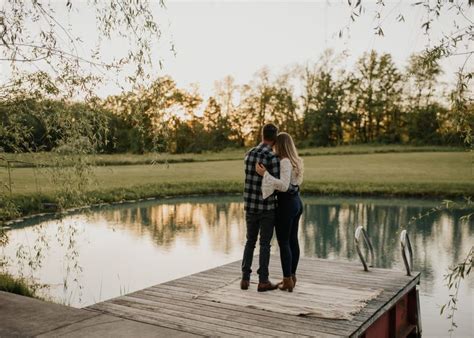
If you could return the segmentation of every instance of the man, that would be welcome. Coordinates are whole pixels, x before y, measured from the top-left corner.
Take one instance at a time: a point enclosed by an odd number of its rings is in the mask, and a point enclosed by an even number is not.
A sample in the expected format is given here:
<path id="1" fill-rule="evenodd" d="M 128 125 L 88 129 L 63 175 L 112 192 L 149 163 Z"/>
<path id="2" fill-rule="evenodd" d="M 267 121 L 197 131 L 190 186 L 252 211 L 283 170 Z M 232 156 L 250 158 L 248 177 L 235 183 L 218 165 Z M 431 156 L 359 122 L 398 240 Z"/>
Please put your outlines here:
<path id="1" fill-rule="evenodd" d="M 243 255 L 241 289 L 246 291 L 250 285 L 250 280 L 252 261 L 255 247 L 260 232 L 260 245 L 259 268 L 257 272 L 259 276 L 259 281 L 257 290 L 260 292 L 274 290 L 279 286 L 269 281 L 269 276 L 268 265 L 269 267 L 271 240 L 273 235 L 276 216 L 276 211 L 277 203 L 275 194 L 263 200 L 261 188 L 262 177 L 257 174 L 256 169 L 256 163 L 262 163 L 270 174 L 277 178 L 280 178 L 280 167 L 278 157 L 273 153 L 272 148 L 276 140 L 278 129 L 274 124 L 267 124 L 263 127 L 262 134 L 262 141 L 258 146 L 251 149 L 245 156 L 245 177 L 244 200 L 246 216 L 247 232 L 247 239 Z"/>

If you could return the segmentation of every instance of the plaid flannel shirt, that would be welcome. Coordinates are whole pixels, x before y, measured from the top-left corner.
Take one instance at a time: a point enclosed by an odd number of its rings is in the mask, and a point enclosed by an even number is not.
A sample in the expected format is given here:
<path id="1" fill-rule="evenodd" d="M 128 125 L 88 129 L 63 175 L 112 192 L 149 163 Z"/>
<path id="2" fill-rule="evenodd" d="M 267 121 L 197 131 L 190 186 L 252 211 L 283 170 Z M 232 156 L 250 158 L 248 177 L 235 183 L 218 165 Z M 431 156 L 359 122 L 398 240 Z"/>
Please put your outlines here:
<path id="1" fill-rule="evenodd" d="M 261 188 L 263 178 L 256 172 L 255 167 L 258 162 L 262 163 L 270 174 L 276 178 L 280 178 L 280 162 L 277 156 L 273 153 L 272 148 L 268 145 L 262 143 L 252 149 L 245 155 L 245 176 L 244 201 L 245 211 L 251 213 L 258 213 L 264 211 L 276 209 L 277 203 L 276 194 L 271 195 L 267 199 L 263 199 Z M 292 194 L 299 192 L 299 187 L 290 184 L 290 186 L 287 192 Z"/>
<path id="2" fill-rule="evenodd" d="M 271 147 L 266 144 L 262 143 L 248 151 L 245 157 L 245 176 L 244 201 L 245 211 L 251 213 L 258 213 L 264 211 L 276 209 L 276 198 L 275 194 L 268 197 L 269 198 L 263 200 L 261 188 L 263 178 L 257 173 L 255 168 L 257 163 L 262 163 L 271 175 L 277 178 L 280 178 L 280 162 L 277 156 L 273 152 Z"/>

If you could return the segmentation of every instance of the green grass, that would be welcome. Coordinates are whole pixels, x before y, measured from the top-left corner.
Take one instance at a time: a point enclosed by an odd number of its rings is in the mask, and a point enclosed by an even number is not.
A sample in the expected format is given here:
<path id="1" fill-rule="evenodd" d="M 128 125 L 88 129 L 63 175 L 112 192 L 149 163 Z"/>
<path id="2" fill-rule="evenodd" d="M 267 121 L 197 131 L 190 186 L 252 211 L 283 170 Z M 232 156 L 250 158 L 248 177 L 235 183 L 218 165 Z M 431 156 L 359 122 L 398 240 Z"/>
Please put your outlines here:
<path id="1" fill-rule="evenodd" d="M 16 278 L 8 274 L 4 273 L 0 273 L 0 291 L 4 291 L 21 295 L 29 297 L 36 297 L 35 292 L 33 291 L 25 280 Z"/>
<path id="2" fill-rule="evenodd" d="M 305 157 L 305 181 L 302 187 L 304 193 L 328 195 L 341 195 L 374 196 L 455 198 L 474 195 L 473 164 L 472 154 L 467 152 L 424 152 L 418 153 L 381 153 L 350 155 L 326 155 Z M 90 187 L 88 197 L 98 202 L 110 202 L 142 198 L 200 194 L 241 193 L 243 186 L 243 160 L 235 160 L 149 165 L 135 165 L 103 166 L 95 168 L 96 184 Z M 49 183 L 50 172 L 47 168 L 36 170 L 38 186 L 35 182 L 35 168 L 14 168 L 12 172 L 14 198 L 22 214 L 42 211 L 42 202 L 54 202 L 57 189 Z M 6 181 L 6 169 L 0 168 L 0 177 L 1 181 Z"/>
<path id="3" fill-rule="evenodd" d="M 155 164 L 199 162 L 231 160 L 238 160 L 242 158 L 247 149 L 229 149 L 221 152 L 206 152 L 198 154 L 182 154 L 152 153 L 140 155 L 136 154 L 104 154 L 89 156 L 94 163 L 100 166 Z M 347 145 L 349 146 L 327 147 L 318 147 L 301 149 L 299 153 L 303 156 L 314 156 L 337 155 L 389 153 L 422 152 L 448 152 L 463 151 L 463 147 L 435 146 L 384 145 Z M 12 160 L 21 161 L 16 163 L 11 164 L 16 167 L 31 167 L 35 164 L 46 166 L 56 163 L 59 158 L 53 153 L 38 153 L 8 154 L 2 153 L 0 157 L 6 158 Z M 69 164 L 76 158 L 70 157 L 65 164 Z M 0 161 L 0 166 L 6 166 L 5 161 Z"/>
<path id="4" fill-rule="evenodd" d="M 472 159 L 471 154 L 466 152 L 458 152 L 440 153 L 398 153 L 353 155 L 349 156 L 337 155 L 313 156 L 305 158 L 305 185 L 312 186 L 316 184 L 331 184 L 371 186 L 382 185 L 420 185 L 445 187 L 449 193 L 449 186 L 465 185 L 465 192 L 472 192 L 473 183 Z M 97 186 L 102 190 L 122 188 L 153 184 L 178 184 L 223 182 L 243 182 L 243 159 L 239 160 L 169 164 L 114 166 L 96 167 L 94 171 L 97 181 Z M 13 190 L 14 194 L 50 193 L 55 191 L 56 187 L 49 184 L 50 171 L 46 169 L 16 168 L 12 170 Z M 0 171 L 0 180 L 6 180 L 7 170 L 3 167 Z M 39 182 L 38 189 L 35 184 L 35 171 Z"/>

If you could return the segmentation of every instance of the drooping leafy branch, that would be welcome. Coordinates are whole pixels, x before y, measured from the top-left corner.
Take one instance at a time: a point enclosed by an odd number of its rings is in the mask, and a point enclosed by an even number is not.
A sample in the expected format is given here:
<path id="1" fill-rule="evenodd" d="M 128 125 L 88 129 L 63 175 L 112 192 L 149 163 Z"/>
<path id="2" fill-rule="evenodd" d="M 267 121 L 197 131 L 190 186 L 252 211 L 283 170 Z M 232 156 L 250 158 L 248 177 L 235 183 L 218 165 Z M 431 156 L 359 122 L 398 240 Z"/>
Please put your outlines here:
<path id="1" fill-rule="evenodd" d="M 142 79 L 147 79 L 154 62 L 151 52 L 152 46 L 161 38 L 161 30 L 155 18 L 157 7 L 164 7 L 164 1 L 153 1 L 113 0 L 109 1 L 91 0 L 79 6 L 72 0 L 65 0 L 61 3 L 37 0 L 26 1 L 16 0 L 5 0 L 0 8 L 0 62 L 8 66 L 11 72 L 11 78 L 15 81 L 26 81 L 23 71 L 34 72 L 40 71 L 51 74 L 56 93 L 66 96 L 71 96 L 78 93 L 92 96 L 96 84 L 107 79 L 114 78 L 118 85 L 126 81 L 134 83 Z M 74 20 L 80 20 L 80 16 L 95 16 L 97 39 L 95 46 L 90 51 L 86 51 L 88 46 L 84 42 L 79 34 L 80 30 L 72 24 Z M 108 40 L 122 40 L 127 48 L 115 51 L 116 55 L 106 58 L 104 51 L 104 43 Z M 10 83 L 0 87 L 0 97 L 4 96 L 3 89 L 13 85 Z M 158 64 L 162 62 L 159 57 Z"/>
<path id="2" fill-rule="evenodd" d="M 52 149 L 59 155 L 57 163 L 51 164 L 47 181 L 60 189 L 54 202 L 59 209 L 90 203 L 90 199 L 85 193 L 93 180 L 92 163 L 84 154 L 93 153 L 107 141 L 108 122 L 105 115 L 94 113 L 100 106 L 95 96 L 97 85 L 112 81 L 121 88 L 128 82 L 132 87 L 146 81 L 156 62 L 161 66 L 161 59 L 152 54 L 152 48 L 161 38 L 160 26 L 155 18 L 157 10 L 164 7 L 163 0 L 112 0 L 108 1 L 94 0 L 79 3 L 71 0 L 56 1 L 40 0 L 5 0 L 0 3 L 0 67 L 6 70 L 6 82 L 0 83 L 0 106 L 8 112 L 2 115 L 2 125 L 0 131 L 3 147 L 0 151 L 27 152 L 39 150 L 29 141 L 37 136 L 28 121 L 41 128 L 43 132 L 39 137 L 45 137 L 44 143 L 52 145 Z M 17 206 L 11 195 L 11 184 L 0 182 L 0 247 L 8 242 L 8 234 L 5 230 L 4 221 L 19 215 Z M 17 256 L 19 261 L 25 256 L 29 261 L 28 265 L 33 271 L 41 262 L 42 249 L 47 243 L 41 240 L 24 256 L 19 249 Z M 89 40 L 84 42 L 80 34 L 81 30 L 76 24 L 85 16 L 95 18 L 94 36 L 85 36 Z M 107 41 L 121 41 L 124 48 L 114 51 L 114 55 L 107 54 Z M 65 242 L 74 243 L 74 225 L 72 224 L 64 237 Z M 76 258 L 73 245 L 67 248 L 73 253 L 65 259 L 72 262 Z M 85 99 L 85 104 L 75 104 L 72 99 L 79 96 Z M 65 160 L 73 155 L 72 166 L 63 166 Z M 8 262 L 1 256 L 0 261 L 0 273 Z M 19 114 L 11 114 L 8 106 L 12 107 Z"/>
<path id="3" fill-rule="evenodd" d="M 440 313 L 443 314 L 448 311 L 447 317 L 450 321 L 451 325 L 449 330 L 451 337 L 457 325 L 455 319 L 455 314 L 458 309 L 459 293 L 460 286 L 462 281 L 469 275 L 474 264 L 474 247 L 471 247 L 466 257 L 462 262 L 450 267 L 448 273 L 444 276 L 449 290 L 450 294 L 448 302 L 441 307 Z"/>

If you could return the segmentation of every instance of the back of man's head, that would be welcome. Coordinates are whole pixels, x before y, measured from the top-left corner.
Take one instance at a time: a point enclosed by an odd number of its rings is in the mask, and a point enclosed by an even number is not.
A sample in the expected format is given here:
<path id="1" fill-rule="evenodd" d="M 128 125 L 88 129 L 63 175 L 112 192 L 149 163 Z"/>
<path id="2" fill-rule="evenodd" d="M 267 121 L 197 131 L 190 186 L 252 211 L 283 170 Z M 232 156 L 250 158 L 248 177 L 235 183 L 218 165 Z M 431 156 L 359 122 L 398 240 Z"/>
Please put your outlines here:
<path id="1" fill-rule="evenodd" d="M 278 129 L 274 124 L 270 123 L 266 124 L 265 124 L 262 130 L 262 138 L 264 141 L 274 143 L 276 140 L 278 133 Z"/>

